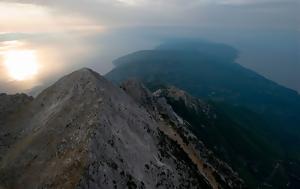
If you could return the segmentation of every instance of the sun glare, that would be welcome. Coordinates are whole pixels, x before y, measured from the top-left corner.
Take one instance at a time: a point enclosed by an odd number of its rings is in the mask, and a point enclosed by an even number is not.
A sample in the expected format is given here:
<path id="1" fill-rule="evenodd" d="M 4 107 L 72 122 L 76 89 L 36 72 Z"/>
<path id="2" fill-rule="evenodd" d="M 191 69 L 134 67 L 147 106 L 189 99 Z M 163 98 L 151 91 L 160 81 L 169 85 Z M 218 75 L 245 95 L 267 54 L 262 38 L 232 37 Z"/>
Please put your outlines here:
<path id="1" fill-rule="evenodd" d="M 13 79 L 20 81 L 31 79 L 38 73 L 38 64 L 36 54 L 34 51 L 9 51 L 4 54 L 4 64 L 10 77 Z"/>

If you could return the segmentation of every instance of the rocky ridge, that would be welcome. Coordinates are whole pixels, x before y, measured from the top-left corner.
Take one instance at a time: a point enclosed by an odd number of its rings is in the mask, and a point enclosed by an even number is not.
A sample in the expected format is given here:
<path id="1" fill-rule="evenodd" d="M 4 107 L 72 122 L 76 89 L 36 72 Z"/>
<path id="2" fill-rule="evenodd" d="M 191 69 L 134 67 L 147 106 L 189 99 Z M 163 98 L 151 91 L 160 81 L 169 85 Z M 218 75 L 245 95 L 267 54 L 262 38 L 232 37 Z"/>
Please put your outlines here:
<path id="1" fill-rule="evenodd" d="M 205 147 L 187 128 L 187 123 L 175 114 L 164 98 L 153 96 L 147 89 L 137 82 L 129 82 L 120 88 L 115 86 L 97 73 L 89 69 L 81 69 L 66 76 L 44 91 L 33 100 L 24 103 L 24 108 L 16 113 L 10 113 L 14 120 L 3 120 L 2 130 L 9 135 L 12 140 L 7 140 L 9 146 L 1 152 L 0 167 L 0 188 L 153 188 L 240 188 L 244 185 L 238 177 L 226 164 L 214 159 L 218 164 L 211 164 L 209 153 Z M 204 162 L 201 170 L 197 160 Z"/>
<path id="2" fill-rule="evenodd" d="M 189 128 L 189 123 L 178 116 L 167 102 L 166 98 L 172 97 L 178 100 L 183 100 L 187 107 L 196 109 L 194 111 L 201 111 L 209 117 L 211 112 L 211 108 L 210 105 L 198 99 L 195 99 L 185 92 L 174 87 L 170 87 L 167 89 L 160 89 L 152 94 L 142 83 L 135 80 L 128 80 L 121 85 L 122 88 L 135 99 L 140 104 L 144 106 L 156 119 L 160 124 L 159 129 L 167 136 L 179 145 L 197 167 L 198 171 L 203 175 L 214 188 L 242 188 L 244 184 L 242 179 L 240 179 L 237 173 L 227 164 L 216 157 L 211 150 L 207 149 L 203 142 L 193 134 Z"/>

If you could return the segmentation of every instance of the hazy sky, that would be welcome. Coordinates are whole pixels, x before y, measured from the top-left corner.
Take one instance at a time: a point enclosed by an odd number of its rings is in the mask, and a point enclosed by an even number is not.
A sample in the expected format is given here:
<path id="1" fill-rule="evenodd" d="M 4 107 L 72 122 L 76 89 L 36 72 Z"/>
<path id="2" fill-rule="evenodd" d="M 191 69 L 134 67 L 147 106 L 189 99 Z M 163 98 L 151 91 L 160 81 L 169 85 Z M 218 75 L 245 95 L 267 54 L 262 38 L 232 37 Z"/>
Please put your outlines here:
<path id="1" fill-rule="evenodd" d="M 177 37 L 188 37 L 208 39 L 218 42 L 226 42 L 241 51 L 240 63 L 261 73 L 267 77 L 285 85 L 300 91 L 300 47 L 299 43 L 300 37 L 300 9 L 298 0 L 22 0 L 8 0 L 0 2 L 0 92 L 12 92 L 28 90 L 34 86 L 43 85 L 74 69 L 85 66 L 93 68 L 103 74 L 112 69 L 111 61 L 120 56 L 136 50 L 153 48 L 166 38 Z M 7 64 L 9 52 L 13 54 L 21 53 L 34 56 L 37 66 L 37 73 L 23 80 L 16 80 L 8 70 Z"/>

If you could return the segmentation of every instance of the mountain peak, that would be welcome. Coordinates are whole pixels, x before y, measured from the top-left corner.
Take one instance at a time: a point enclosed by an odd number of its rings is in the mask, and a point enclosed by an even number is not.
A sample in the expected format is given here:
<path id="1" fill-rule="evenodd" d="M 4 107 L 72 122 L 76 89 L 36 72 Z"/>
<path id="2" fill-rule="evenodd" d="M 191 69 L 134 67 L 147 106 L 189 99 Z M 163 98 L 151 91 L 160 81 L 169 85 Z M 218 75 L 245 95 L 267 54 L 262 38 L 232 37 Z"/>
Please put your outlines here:
<path id="1" fill-rule="evenodd" d="M 95 72 L 93 70 L 87 67 L 83 67 L 80 69 L 76 71 L 78 72 Z"/>
<path id="2" fill-rule="evenodd" d="M 80 69 L 74 71 L 68 75 L 67 74 L 67 78 L 69 76 L 92 76 L 97 78 L 101 78 L 102 76 L 98 73 L 91 69 L 86 67 L 84 67 Z"/>
<path id="3" fill-rule="evenodd" d="M 52 102 L 62 100 L 71 99 L 73 98 L 85 100 L 85 98 L 90 99 L 97 98 L 98 95 L 104 93 L 114 93 L 115 89 L 105 78 L 96 72 L 88 68 L 83 68 L 73 72 L 65 76 L 52 85 L 37 96 L 37 100 L 53 99 L 45 101 Z M 110 94 L 105 94 L 108 95 Z"/>
<path id="4" fill-rule="evenodd" d="M 98 73 L 89 68 L 82 68 L 80 69 L 75 71 L 65 76 L 57 82 L 60 82 L 62 80 L 66 80 L 68 79 L 76 81 L 81 81 L 86 80 L 95 81 L 95 79 L 98 80 L 104 80 L 104 78 Z"/>

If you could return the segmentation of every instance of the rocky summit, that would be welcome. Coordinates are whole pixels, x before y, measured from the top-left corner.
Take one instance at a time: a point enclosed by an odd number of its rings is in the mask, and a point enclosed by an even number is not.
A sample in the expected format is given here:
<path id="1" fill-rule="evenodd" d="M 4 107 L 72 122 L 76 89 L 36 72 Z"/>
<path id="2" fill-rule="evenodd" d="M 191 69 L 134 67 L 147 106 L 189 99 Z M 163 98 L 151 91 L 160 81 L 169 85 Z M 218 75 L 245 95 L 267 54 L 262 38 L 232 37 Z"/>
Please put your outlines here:
<path id="1" fill-rule="evenodd" d="M 243 181 L 234 170 L 225 163 L 217 158 L 189 129 L 189 123 L 177 115 L 164 97 L 152 94 L 144 85 L 134 80 L 124 82 L 120 87 L 113 84 L 92 70 L 84 68 L 67 75 L 45 90 L 34 99 L 25 95 L 0 95 L 0 139 L 0 189 L 29 188 L 106 188 L 142 188 L 206 188 L 243 188 Z"/>

